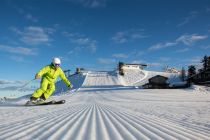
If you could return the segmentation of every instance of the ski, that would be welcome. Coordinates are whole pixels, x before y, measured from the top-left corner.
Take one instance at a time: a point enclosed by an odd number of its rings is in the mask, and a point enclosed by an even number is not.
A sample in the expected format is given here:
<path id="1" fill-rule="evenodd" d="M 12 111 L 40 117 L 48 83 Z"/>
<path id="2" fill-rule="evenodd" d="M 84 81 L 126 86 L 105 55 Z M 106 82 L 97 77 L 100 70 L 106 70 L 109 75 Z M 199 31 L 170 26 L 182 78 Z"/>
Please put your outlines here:
<path id="1" fill-rule="evenodd" d="M 53 100 L 51 101 L 49 101 L 41 103 L 33 103 L 29 101 L 24 105 L 27 106 L 37 106 L 46 105 L 50 105 L 63 104 L 65 103 L 65 100 L 61 100 L 57 101 Z"/>

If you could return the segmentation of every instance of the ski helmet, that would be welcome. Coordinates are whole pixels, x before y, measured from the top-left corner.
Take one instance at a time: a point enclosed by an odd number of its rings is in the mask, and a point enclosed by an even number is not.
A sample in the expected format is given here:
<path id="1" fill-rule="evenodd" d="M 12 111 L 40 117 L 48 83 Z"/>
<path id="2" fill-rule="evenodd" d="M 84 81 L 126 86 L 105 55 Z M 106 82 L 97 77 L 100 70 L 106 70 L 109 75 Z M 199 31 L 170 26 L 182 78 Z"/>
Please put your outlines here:
<path id="1" fill-rule="evenodd" d="M 55 65 L 60 65 L 61 64 L 61 60 L 59 58 L 55 57 L 54 59 L 53 57 L 52 63 Z"/>

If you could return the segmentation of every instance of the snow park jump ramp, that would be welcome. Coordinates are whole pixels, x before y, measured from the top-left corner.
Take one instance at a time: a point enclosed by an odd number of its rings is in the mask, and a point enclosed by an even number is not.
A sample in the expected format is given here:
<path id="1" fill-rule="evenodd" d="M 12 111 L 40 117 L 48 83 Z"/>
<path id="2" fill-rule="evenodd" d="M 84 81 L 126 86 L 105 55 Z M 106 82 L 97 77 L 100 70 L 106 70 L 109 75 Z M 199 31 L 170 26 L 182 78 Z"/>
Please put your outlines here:
<path id="1" fill-rule="evenodd" d="M 22 98 L 0 104 L 0 140 L 15 140 L 20 139 L 29 140 L 33 139 L 44 140 L 48 139 L 49 140 L 166 140 L 209 140 L 210 138 L 210 116 L 210 93 L 190 88 L 191 89 L 137 89 L 125 86 L 126 82 L 117 73 L 111 72 L 94 72 L 92 71 L 85 74 L 77 75 L 72 79 L 72 83 L 80 89 L 73 93 L 63 92 L 66 94 L 58 94 L 55 96 L 50 97 L 50 99 L 65 99 L 67 103 L 60 105 L 40 106 L 26 107 L 20 105 L 26 102 L 26 98 Z M 140 74 L 132 74 L 137 75 L 146 78 Z M 135 77 L 130 77 L 131 80 L 136 79 Z M 80 81 L 77 86 L 76 81 Z"/>

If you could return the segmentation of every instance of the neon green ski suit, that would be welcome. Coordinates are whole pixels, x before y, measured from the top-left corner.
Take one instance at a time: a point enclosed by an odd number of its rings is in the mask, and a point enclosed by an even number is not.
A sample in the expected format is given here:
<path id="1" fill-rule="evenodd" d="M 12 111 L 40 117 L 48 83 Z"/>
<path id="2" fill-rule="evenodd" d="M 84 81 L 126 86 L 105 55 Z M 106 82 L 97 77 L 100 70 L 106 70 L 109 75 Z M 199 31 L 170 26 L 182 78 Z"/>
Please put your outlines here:
<path id="1" fill-rule="evenodd" d="M 49 98 L 49 97 L 55 90 L 55 81 L 59 75 L 60 77 L 65 83 L 68 87 L 71 85 L 70 81 L 67 79 L 64 73 L 60 67 L 57 68 L 57 70 L 53 64 L 49 64 L 51 65 L 48 65 L 42 68 L 37 74 L 40 78 L 42 76 L 40 87 L 41 88 L 39 88 L 35 91 L 34 92 L 32 95 L 32 97 L 38 98 L 44 94 L 45 99 Z"/>

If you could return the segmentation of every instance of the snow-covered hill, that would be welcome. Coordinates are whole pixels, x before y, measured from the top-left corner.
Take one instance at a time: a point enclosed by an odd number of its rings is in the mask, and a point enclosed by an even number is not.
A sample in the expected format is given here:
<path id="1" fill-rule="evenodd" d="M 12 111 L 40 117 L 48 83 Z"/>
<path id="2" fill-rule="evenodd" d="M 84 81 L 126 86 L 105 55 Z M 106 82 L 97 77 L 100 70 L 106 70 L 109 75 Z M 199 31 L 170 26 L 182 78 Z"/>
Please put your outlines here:
<path id="1" fill-rule="evenodd" d="M 127 86 L 128 85 L 134 85 L 139 82 L 142 81 L 148 77 L 148 73 L 147 71 L 139 70 L 125 70 L 124 73 L 125 73 L 123 77 L 122 75 L 122 77 L 124 80 Z"/>
<path id="2" fill-rule="evenodd" d="M 116 72 L 112 71 L 108 72 L 90 72 L 88 73 L 84 82 L 82 86 L 85 87 L 96 87 L 109 86 L 113 87 L 114 86 L 122 86 L 122 85 L 119 79 L 118 80 L 118 76 Z"/>
<path id="3" fill-rule="evenodd" d="M 75 75 L 69 77 L 69 80 L 73 83 L 74 87 L 74 88 L 87 87 L 107 87 L 112 86 L 110 87 L 117 86 L 141 86 L 147 83 L 149 79 L 157 75 L 161 75 L 169 78 L 168 81 L 170 83 L 174 83 L 181 82 L 180 75 L 176 73 L 172 73 L 160 72 L 150 71 L 142 70 L 138 69 L 140 70 L 125 70 L 125 74 L 124 76 L 120 76 L 116 71 L 90 71 Z M 68 90 L 68 89 L 63 82 L 64 81 L 58 81 L 56 85 L 57 88 L 56 93 L 64 92 Z"/>
<path id="4" fill-rule="evenodd" d="M 48 100 L 56 99 L 55 100 L 65 99 L 66 103 L 62 105 L 36 106 L 26 107 L 24 105 L 28 97 L 26 96 L 20 98 L 7 100 L 0 104 L 0 139 L 12 140 L 21 139 L 31 140 L 32 139 L 47 140 L 67 139 L 76 140 L 131 140 L 164 139 L 179 139 L 184 140 L 188 139 L 203 140 L 210 140 L 210 92 L 205 88 L 198 86 L 188 89 L 136 89 L 129 85 L 141 84 L 153 74 L 156 72 L 143 71 L 129 72 L 123 77 L 119 76 L 116 72 L 97 72 L 92 71 L 80 74 L 69 77 L 74 86 L 72 91 L 65 89 L 65 84 L 61 81 L 56 84 L 57 88 L 56 94 Z M 167 75 L 171 78 L 176 76 Z"/>
<path id="5" fill-rule="evenodd" d="M 135 86 L 141 86 L 149 82 L 148 80 L 153 77 L 157 75 L 159 75 L 169 78 L 168 81 L 168 82 L 172 84 L 174 83 L 181 82 L 180 75 L 181 74 L 175 73 L 159 72 L 152 71 L 140 70 L 125 70 L 125 75 L 123 77 L 125 81 L 126 85 Z"/>

